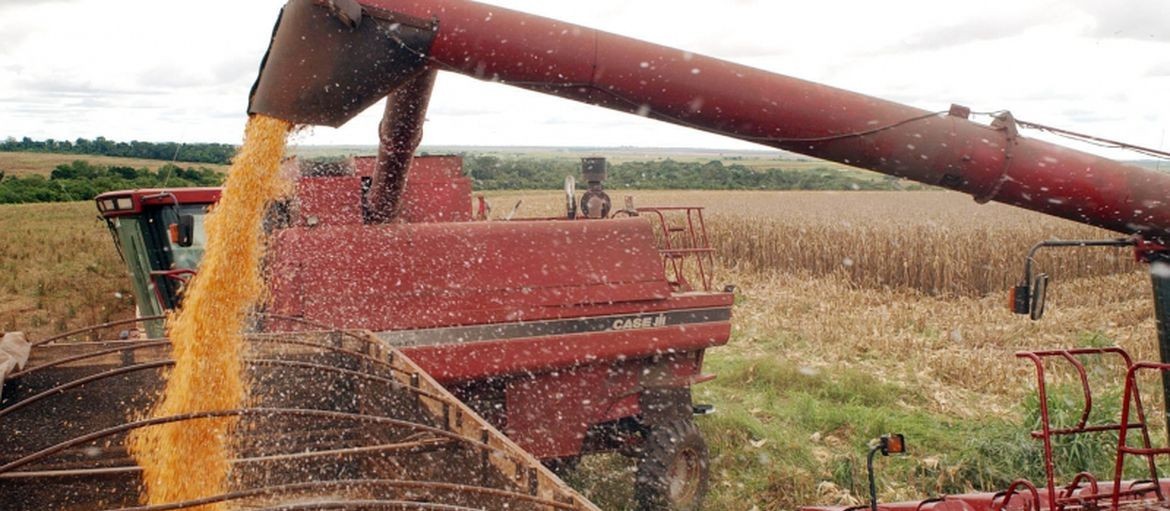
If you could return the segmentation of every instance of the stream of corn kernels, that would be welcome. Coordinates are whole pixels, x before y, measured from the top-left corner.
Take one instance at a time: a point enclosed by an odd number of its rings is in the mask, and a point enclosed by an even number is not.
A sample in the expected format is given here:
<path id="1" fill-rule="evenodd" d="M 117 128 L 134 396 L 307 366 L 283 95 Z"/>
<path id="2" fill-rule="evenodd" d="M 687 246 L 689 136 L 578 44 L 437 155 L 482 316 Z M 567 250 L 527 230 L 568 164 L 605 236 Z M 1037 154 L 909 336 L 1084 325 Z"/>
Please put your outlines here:
<path id="1" fill-rule="evenodd" d="M 242 373 L 243 330 L 247 315 L 265 291 L 260 266 L 264 248 L 262 224 L 266 207 L 282 190 L 278 171 L 291 125 L 283 120 L 257 115 L 250 118 L 245 129 L 245 139 L 230 168 L 221 198 L 206 219 L 206 249 L 196 276 L 185 293 L 181 309 L 169 319 L 167 327 L 175 363 L 167 377 L 164 393 L 152 412 L 153 418 L 241 408 L 247 396 L 247 386 Z M 226 493 L 231 469 L 230 434 L 236 419 L 221 418 L 176 422 L 137 430 L 129 439 L 130 452 L 143 470 L 144 504 L 165 504 Z M 224 509 L 221 503 L 192 509 L 207 511 Z"/>

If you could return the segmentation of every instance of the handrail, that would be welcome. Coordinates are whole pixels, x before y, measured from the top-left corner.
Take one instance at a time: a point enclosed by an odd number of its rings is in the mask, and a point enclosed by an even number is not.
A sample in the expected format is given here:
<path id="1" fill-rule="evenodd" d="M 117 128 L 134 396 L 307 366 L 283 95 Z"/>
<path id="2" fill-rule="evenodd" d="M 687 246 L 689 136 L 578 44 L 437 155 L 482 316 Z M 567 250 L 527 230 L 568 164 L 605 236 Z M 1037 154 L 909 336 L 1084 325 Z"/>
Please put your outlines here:
<path id="1" fill-rule="evenodd" d="M 1112 507 L 1116 509 L 1120 500 L 1121 493 L 1120 489 L 1122 473 L 1124 468 L 1124 460 L 1127 454 L 1139 455 L 1146 458 L 1151 480 L 1155 481 L 1154 490 L 1159 501 L 1164 500 L 1161 487 L 1157 482 L 1159 478 L 1154 457 L 1158 455 L 1165 455 L 1170 454 L 1170 448 L 1152 448 L 1148 428 L 1141 428 L 1143 447 L 1131 447 L 1127 445 L 1127 438 L 1128 428 L 1123 428 L 1119 431 L 1118 446 L 1115 464 L 1112 503 Z M 1128 367 L 1126 374 L 1121 414 L 1121 425 L 1128 424 L 1131 406 L 1131 400 L 1137 407 L 1138 422 L 1145 423 L 1144 410 L 1141 403 L 1140 394 L 1136 381 L 1136 375 L 1138 371 L 1147 370 L 1157 371 L 1163 373 L 1170 371 L 1170 364 L 1165 363 L 1139 362 Z"/>
<path id="2" fill-rule="evenodd" d="M 664 272 L 673 273 L 672 285 L 687 291 L 693 287 L 686 277 L 686 261 L 688 256 L 693 257 L 699 276 L 699 283 L 704 291 L 712 290 L 714 258 L 714 249 L 710 247 L 702 212 L 704 208 L 700 206 L 651 206 L 634 208 L 634 212 L 652 214 L 657 217 L 657 224 L 662 237 L 659 252 L 663 259 Z M 674 217 L 682 217 L 683 225 L 675 226 L 668 221 L 666 212 L 683 213 Z M 676 246 L 671 233 L 682 233 L 680 243 L 686 246 Z"/>
<path id="3" fill-rule="evenodd" d="M 1044 459 L 1049 509 L 1055 511 L 1059 502 L 1055 480 L 1055 464 L 1052 437 L 1119 430 L 1121 441 L 1117 454 L 1119 462 L 1124 455 L 1122 448 L 1126 434 L 1130 429 L 1141 429 L 1145 447 L 1150 445 L 1147 423 L 1140 402 L 1140 396 L 1133 396 L 1138 408 L 1138 422 L 1130 423 L 1128 417 L 1129 394 L 1127 389 L 1121 421 L 1113 424 L 1087 425 L 1092 409 L 1092 393 L 1084 364 L 1075 357 L 1085 355 L 1116 355 L 1125 365 L 1127 374 L 1131 373 L 1135 365 L 1131 356 L 1121 347 L 1083 348 L 1016 352 L 1015 357 L 1030 360 L 1036 368 L 1037 388 L 1040 409 L 1041 429 L 1031 433 L 1032 437 L 1042 440 L 1044 447 Z M 1052 428 L 1048 405 L 1047 380 L 1044 361 L 1049 358 L 1057 358 L 1065 361 L 1075 369 L 1082 390 L 1084 405 L 1077 423 L 1072 427 L 1057 429 Z M 1083 479 L 1082 474 L 1078 474 L 1065 490 L 1071 495 L 1071 486 Z M 1156 479 L 1152 458 L 1150 458 L 1151 473 Z M 1114 489 L 1114 501 L 1119 497 Z"/>

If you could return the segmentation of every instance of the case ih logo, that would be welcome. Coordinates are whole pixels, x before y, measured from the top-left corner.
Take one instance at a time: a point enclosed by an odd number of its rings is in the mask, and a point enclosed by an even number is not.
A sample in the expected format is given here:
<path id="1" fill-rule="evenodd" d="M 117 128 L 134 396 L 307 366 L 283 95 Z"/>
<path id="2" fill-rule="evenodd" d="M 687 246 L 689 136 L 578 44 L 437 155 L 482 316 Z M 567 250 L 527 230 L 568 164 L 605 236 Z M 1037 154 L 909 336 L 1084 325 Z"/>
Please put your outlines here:
<path id="1" fill-rule="evenodd" d="M 616 319 L 612 325 L 612 329 L 618 330 L 661 327 L 667 325 L 667 319 L 665 314 L 660 314 L 656 316 L 647 316 L 628 318 L 624 318 Z"/>

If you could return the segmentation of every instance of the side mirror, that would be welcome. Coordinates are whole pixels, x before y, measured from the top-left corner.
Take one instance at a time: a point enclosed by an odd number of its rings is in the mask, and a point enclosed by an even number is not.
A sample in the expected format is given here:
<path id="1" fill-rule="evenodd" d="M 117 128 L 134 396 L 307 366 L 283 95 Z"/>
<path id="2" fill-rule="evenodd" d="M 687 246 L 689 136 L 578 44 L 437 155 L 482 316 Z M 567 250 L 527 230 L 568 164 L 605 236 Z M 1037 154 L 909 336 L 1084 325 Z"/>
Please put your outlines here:
<path id="1" fill-rule="evenodd" d="M 567 219 L 576 219 L 577 207 L 575 197 L 575 178 L 571 175 L 566 175 L 564 182 L 564 190 L 566 198 Z"/>
<path id="2" fill-rule="evenodd" d="M 1031 299 L 1029 311 L 1029 317 L 1033 320 L 1038 320 L 1042 318 L 1045 308 L 1046 288 L 1050 279 L 1048 274 L 1042 273 L 1033 280 L 1031 288 Z"/>
<path id="3" fill-rule="evenodd" d="M 1009 305 L 1015 314 L 1028 314 L 1031 320 L 1038 320 L 1042 318 L 1045 310 L 1046 290 L 1049 280 L 1049 275 L 1042 273 L 1033 278 L 1033 266 L 1035 262 L 1035 256 L 1040 249 L 1048 247 L 1067 247 L 1072 248 L 1095 247 L 1139 247 L 1139 253 L 1142 241 L 1138 238 L 1126 238 L 1099 240 L 1050 240 L 1037 243 L 1028 251 L 1024 267 L 1024 279 L 1011 290 Z M 1008 116 L 998 120 L 1015 121 Z"/>
<path id="4" fill-rule="evenodd" d="M 1050 279 L 1049 274 L 1043 273 L 1034 278 L 1030 283 L 1025 281 L 1012 288 L 1009 298 L 1009 304 L 1014 314 L 1027 315 L 1033 320 L 1040 320 L 1044 314 L 1046 295 L 1046 289 Z"/>
<path id="5" fill-rule="evenodd" d="M 1026 281 L 1012 288 L 1009 297 L 1009 306 L 1014 314 L 1023 315 L 1030 313 L 1031 305 L 1031 296 L 1029 284 Z"/>
<path id="6" fill-rule="evenodd" d="M 189 247 L 193 245 L 194 241 L 195 219 L 193 215 L 180 215 L 178 219 L 178 230 L 176 243 L 180 246 L 185 247 Z"/>

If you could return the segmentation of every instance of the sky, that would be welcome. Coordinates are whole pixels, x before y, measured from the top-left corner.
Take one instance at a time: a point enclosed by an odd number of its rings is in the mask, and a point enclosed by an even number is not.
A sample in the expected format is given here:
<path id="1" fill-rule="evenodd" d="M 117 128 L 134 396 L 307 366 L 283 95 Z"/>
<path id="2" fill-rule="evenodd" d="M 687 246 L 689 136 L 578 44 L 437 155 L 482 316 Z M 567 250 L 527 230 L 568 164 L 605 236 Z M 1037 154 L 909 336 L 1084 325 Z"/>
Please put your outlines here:
<path id="1" fill-rule="evenodd" d="M 493 4 L 568 21 L 933 110 L 958 102 L 978 111 L 1011 110 L 1018 118 L 1156 148 L 1170 148 L 1170 0 L 988 0 L 977 2 L 902 0 L 867 2 L 856 0 L 781 1 L 775 0 L 591 0 L 585 3 L 538 0 L 493 0 Z M 103 137 L 120 140 L 240 143 L 248 96 L 281 4 L 279 0 L 168 2 L 137 0 L 0 0 L 0 136 L 65 139 Z M 438 79 L 425 130 L 424 145 L 621 146 L 753 149 L 753 144 L 443 72 Z M 314 128 L 296 135 L 297 144 L 375 144 L 381 108 L 375 107 L 340 129 Z"/>

